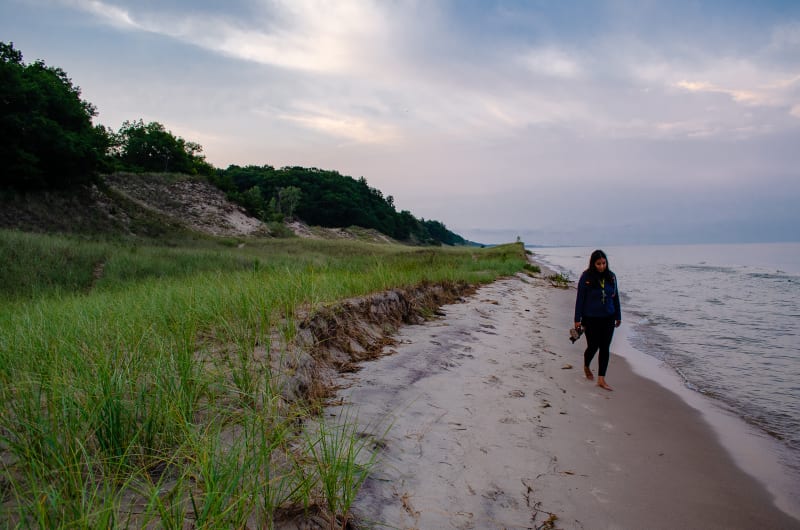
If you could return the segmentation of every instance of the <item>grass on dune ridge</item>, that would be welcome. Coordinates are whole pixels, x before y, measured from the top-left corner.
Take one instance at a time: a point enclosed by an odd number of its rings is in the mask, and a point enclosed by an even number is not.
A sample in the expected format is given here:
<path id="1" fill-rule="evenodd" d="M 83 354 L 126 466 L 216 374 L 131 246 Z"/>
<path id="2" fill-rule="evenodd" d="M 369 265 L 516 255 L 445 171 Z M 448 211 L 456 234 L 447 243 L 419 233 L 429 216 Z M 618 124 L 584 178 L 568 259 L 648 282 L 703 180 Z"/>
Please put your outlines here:
<path id="1" fill-rule="evenodd" d="M 182 246 L 90 240 L 0 231 L 0 252 L 4 265 L 0 282 L 0 465 L 4 467 L 0 482 L 0 518 L 5 526 L 51 528 L 142 527 L 183 528 L 186 520 L 198 528 L 257 526 L 271 528 L 277 519 L 298 510 L 310 512 L 326 506 L 339 511 L 326 516 L 332 528 L 346 524 L 348 505 L 375 456 L 336 448 L 369 448 L 351 424 L 323 425 L 311 431 L 298 429 L 298 419 L 309 417 L 307 405 L 283 399 L 273 354 L 288 355 L 298 310 L 370 293 L 427 282 L 487 282 L 522 269 L 525 259 L 521 243 L 491 248 L 418 248 L 347 241 L 271 240 L 205 240 Z"/>

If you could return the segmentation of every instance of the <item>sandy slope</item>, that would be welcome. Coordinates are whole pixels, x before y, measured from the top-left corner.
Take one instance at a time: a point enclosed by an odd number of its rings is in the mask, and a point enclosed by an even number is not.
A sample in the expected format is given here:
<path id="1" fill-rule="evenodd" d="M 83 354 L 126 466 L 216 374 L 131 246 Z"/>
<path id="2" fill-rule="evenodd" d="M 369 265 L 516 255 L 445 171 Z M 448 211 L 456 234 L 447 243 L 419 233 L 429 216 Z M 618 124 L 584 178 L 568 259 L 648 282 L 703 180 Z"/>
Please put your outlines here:
<path id="1" fill-rule="evenodd" d="M 622 358 L 613 356 L 608 379 L 616 391 L 606 392 L 584 379 L 581 370 L 581 347 L 567 341 L 574 291 L 551 288 L 545 281 L 521 276 L 498 281 L 481 289 L 465 303 L 445 306 L 445 318 L 401 330 L 395 353 L 365 364 L 360 372 L 343 376 L 341 398 L 356 411 L 366 430 L 391 423 L 377 469 L 359 494 L 354 511 L 361 519 L 395 528 L 439 529 L 444 528 L 800 528 L 800 522 L 777 510 L 763 488 L 734 464 L 700 414 L 664 388 L 633 373 Z M 338 417 L 343 411 L 331 406 L 325 413 Z"/>

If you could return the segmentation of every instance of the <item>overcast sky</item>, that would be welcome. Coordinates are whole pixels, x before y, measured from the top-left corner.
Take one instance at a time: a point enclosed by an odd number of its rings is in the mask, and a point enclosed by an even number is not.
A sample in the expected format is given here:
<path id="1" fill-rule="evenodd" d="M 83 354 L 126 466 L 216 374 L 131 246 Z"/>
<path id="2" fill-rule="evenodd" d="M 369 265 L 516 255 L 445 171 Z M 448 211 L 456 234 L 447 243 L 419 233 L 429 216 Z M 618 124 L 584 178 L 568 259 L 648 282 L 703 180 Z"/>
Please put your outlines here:
<path id="1" fill-rule="evenodd" d="M 800 241 L 800 1 L 632 1 L 240 0 L 221 2 L 209 0 L 0 0 L 0 41 L 13 41 L 28 63 L 38 59 L 63 68 L 99 112 L 96 121 L 117 130 L 125 119 L 162 122 L 171 132 L 202 145 L 208 161 L 220 168 L 230 164 L 317 167 L 361 177 L 419 217 L 437 219 L 467 238 L 486 243 L 509 241 L 520 235 L 527 244 L 592 244 Z"/>

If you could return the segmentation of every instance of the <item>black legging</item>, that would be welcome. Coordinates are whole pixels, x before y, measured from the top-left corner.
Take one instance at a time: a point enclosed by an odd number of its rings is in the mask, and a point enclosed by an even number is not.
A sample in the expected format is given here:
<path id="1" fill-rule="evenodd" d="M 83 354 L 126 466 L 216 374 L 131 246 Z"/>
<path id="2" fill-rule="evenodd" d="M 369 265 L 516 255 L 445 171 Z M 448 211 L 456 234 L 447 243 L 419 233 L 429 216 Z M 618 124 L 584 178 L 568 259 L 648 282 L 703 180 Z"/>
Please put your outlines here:
<path id="1" fill-rule="evenodd" d="M 603 317 L 583 317 L 582 324 L 587 342 L 587 347 L 584 353 L 584 365 L 588 368 L 594 356 L 599 348 L 599 376 L 605 377 L 609 361 L 610 353 L 610 346 L 613 336 L 615 324 L 614 316 L 605 318 Z"/>

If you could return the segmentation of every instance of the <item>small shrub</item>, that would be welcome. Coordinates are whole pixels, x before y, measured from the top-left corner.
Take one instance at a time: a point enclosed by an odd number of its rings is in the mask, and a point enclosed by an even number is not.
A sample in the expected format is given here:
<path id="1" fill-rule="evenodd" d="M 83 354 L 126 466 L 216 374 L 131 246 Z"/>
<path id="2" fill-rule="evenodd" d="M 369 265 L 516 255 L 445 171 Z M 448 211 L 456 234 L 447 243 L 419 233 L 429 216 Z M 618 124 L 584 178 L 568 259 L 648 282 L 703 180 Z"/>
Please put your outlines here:
<path id="1" fill-rule="evenodd" d="M 539 265 L 536 265 L 527 263 L 523 265 L 523 269 L 528 272 L 537 274 L 541 272 L 541 269 Z"/>
<path id="2" fill-rule="evenodd" d="M 571 280 L 567 274 L 557 273 L 559 274 L 553 274 L 548 276 L 547 278 L 553 286 L 560 288 L 568 288 Z"/>
<path id="3" fill-rule="evenodd" d="M 267 223 L 270 233 L 273 237 L 282 238 L 292 238 L 296 237 L 293 231 L 283 223 L 274 221 Z"/>

